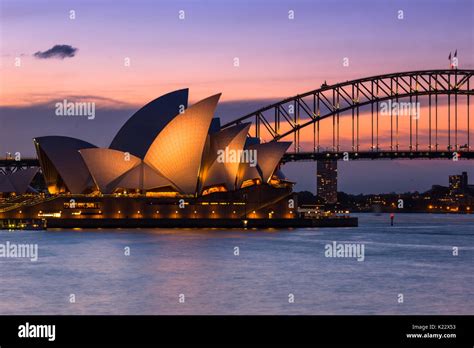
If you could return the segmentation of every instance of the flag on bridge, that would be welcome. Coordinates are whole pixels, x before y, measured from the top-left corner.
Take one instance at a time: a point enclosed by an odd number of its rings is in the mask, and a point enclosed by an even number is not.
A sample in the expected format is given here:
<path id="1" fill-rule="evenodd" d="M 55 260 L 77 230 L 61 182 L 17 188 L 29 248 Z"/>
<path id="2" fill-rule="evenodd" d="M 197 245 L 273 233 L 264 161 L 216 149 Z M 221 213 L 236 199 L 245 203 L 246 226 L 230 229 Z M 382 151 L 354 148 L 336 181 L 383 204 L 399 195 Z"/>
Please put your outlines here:
<path id="1" fill-rule="evenodd" d="M 451 64 L 451 68 L 453 69 L 457 69 L 458 65 L 457 54 L 457 50 L 456 48 Z"/>
<path id="2" fill-rule="evenodd" d="M 452 56 L 452 52 L 451 51 L 448 58 L 450 62 L 450 69 L 453 69 L 455 64 L 454 63 L 454 58 L 456 58 L 457 54 L 457 49 L 454 54 L 454 56 Z"/>

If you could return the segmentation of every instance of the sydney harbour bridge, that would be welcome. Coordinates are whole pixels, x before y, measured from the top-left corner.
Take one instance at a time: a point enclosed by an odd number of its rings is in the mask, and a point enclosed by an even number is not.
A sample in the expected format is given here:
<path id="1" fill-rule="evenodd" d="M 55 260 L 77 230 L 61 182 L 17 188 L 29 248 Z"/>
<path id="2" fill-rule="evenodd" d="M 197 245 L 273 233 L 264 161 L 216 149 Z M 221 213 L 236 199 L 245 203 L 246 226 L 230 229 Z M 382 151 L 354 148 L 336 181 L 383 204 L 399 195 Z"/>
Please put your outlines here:
<path id="1" fill-rule="evenodd" d="M 266 141 L 291 140 L 293 145 L 284 156 L 282 162 L 301 161 L 328 161 L 366 159 L 447 159 L 451 160 L 474 159 L 474 151 L 471 151 L 471 141 L 470 98 L 474 93 L 474 70 L 447 69 L 401 72 L 374 76 L 332 84 L 324 83 L 320 88 L 282 100 L 224 124 L 222 128 L 245 122 L 252 122 L 251 135 Z M 5 173 L 39 165 L 36 158 L 17 158 L 14 155 L 0 158 L 0 171 Z"/>
<path id="2" fill-rule="evenodd" d="M 405 158 L 462 159 L 470 159 L 474 157 L 470 147 L 471 141 L 470 96 L 474 94 L 473 76 L 474 70 L 446 69 L 403 72 L 373 76 L 329 85 L 325 83 L 320 88 L 282 100 L 225 124 L 223 128 L 244 122 L 252 122 L 251 131 L 255 137 L 266 139 L 266 141 L 289 140 L 293 141 L 293 145 L 282 161 L 365 159 L 401 159 Z M 304 141 L 300 140 L 304 132 Z"/>

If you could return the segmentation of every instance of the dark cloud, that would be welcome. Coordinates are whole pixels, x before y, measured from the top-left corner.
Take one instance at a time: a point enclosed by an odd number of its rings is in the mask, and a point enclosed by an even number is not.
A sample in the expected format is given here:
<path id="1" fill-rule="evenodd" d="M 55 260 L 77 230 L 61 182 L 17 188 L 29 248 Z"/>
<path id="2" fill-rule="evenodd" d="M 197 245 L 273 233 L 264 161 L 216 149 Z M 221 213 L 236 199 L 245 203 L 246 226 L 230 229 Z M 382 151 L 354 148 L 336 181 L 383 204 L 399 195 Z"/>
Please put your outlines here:
<path id="1" fill-rule="evenodd" d="M 39 51 L 35 53 L 34 52 L 34 57 L 38 58 L 39 59 L 45 59 L 56 58 L 61 59 L 74 57 L 78 49 L 73 47 L 69 45 L 56 45 L 51 48 L 43 52 Z"/>

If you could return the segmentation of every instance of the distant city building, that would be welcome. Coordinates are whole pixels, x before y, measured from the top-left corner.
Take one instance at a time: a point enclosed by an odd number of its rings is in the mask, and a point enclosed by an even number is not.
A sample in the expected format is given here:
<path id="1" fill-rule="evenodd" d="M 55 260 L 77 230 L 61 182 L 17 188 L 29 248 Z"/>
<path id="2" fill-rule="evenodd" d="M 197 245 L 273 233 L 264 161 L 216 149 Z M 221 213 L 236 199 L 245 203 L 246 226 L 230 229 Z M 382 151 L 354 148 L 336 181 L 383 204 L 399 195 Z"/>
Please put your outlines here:
<path id="1" fill-rule="evenodd" d="M 436 185 L 432 185 L 431 189 L 423 193 L 413 192 L 360 195 L 352 195 L 339 193 L 338 205 L 343 208 L 356 211 L 391 212 L 398 211 L 427 212 L 460 213 L 474 213 L 474 185 L 468 185 L 468 173 L 464 172 L 460 175 L 449 175 L 449 186 Z M 399 208 L 399 200 L 403 199 L 403 208 Z"/>
<path id="2" fill-rule="evenodd" d="M 465 192 L 468 188 L 468 177 L 467 172 L 462 172 L 462 174 L 460 175 L 450 175 L 449 178 L 449 186 L 450 194 L 460 193 Z"/>
<path id="3" fill-rule="evenodd" d="M 337 161 L 328 160 L 330 161 L 317 161 L 317 195 L 327 204 L 333 204 L 337 202 Z"/>

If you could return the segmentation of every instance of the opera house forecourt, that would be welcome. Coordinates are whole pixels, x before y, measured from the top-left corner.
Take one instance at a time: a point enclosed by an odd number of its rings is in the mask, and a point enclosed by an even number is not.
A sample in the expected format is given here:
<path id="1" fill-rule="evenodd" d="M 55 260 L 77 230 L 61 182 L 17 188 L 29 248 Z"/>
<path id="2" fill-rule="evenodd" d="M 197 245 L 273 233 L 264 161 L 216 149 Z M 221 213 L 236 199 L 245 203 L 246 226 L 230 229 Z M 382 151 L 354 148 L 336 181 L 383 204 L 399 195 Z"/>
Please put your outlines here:
<path id="1" fill-rule="evenodd" d="M 6 201 L 0 208 L 0 218 L 4 221 L 39 221 L 49 227 L 210 227 L 322 226 L 326 225 L 355 224 L 352 218 L 342 219 L 302 218 L 299 213 L 296 195 L 292 193 L 293 183 L 288 180 L 279 168 L 281 158 L 292 142 L 263 142 L 249 135 L 250 123 L 243 123 L 222 129 L 219 118 L 213 117 L 221 94 L 213 95 L 188 107 L 188 89 L 181 89 L 164 95 L 152 101 L 133 114 L 117 133 L 108 148 L 101 148 L 80 139 L 62 136 L 40 136 L 33 140 L 40 166 L 0 177 L 0 191 Z M 34 192 L 29 185 L 40 170 L 45 185 L 44 192 Z"/>

